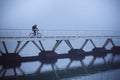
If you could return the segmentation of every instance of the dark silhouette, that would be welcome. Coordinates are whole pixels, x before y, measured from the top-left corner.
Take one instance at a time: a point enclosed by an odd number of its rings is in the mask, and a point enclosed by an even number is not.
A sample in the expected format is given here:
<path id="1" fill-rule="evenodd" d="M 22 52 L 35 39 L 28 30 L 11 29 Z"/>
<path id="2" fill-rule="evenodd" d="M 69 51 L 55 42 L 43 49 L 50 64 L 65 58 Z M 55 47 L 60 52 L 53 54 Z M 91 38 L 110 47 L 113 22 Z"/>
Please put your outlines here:
<path id="1" fill-rule="evenodd" d="M 36 23 L 35 25 L 32 26 L 32 30 L 35 37 L 36 36 L 39 30 L 37 27 Z"/>
<path id="2" fill-rule="evenodd" d="M 82 74 L 90 74 L 97 72 L 110 70 L 113 69 L 119 69 L 120 67 L 120 61 L 114 61 L 114 63 L 110 64 L 107 63 L 105 59 L 105 58 L 107 55 L 108 54 L 113 54 L 112 63 L 115 56 L 113 55 L 120 54 L 120 46 L 118 46 L 114 45 L 110 50 L 107 50 L 106 47 L 111 40 L 112 42 L 112 39 L 107 39 L 102 47 L 97 47 L 93 41 L 91 40 L 93 39 L 86 39 L 82 46 L 82 47 L 77 49 L 73 47 L 73 46 L 69 40 L 64 40 L 66 43 L 70 48 L 71 49 L 67 52 L 69 53 L 60 53 L 62 54 L 56 53 L 56 50 L 59 46 L 63 40 L 56 40 L 56 42 L 51 50 L 46 50 L 44 45 L 42 43 L 40 39 L 39 42 L 38 40 L 39 44 L 38 46 L 37 41 L 28 41 L 30 40 L 26 41 L 23 45 L 22 43 L 21 45 L 22 41 L 17 41 L 17 43 L 14 51 L 11 54 L 9 51 L 5 41 L 0 42 L 3 46 L 4 50 L 4 53 L 1 49 L 0 52 L 0 67 L 3 67 L 1 68 L 0 69 L 0 80 L 7 80 L 8 77 L 7 77 L 6 73 L 8 69 L 13 69 L 14 76 L 10 76 L 10 77 L 15 80 L 18 78 L 18 79 L 22 77 L 25 78 L 25 79 L 22 80 L 26 80 L 26 78 L 27 77 L 30 77 L 28 76 L 26 76 L 25 73 L 21 68 L 22 63 L 27 62 L 39 61 L 41 64 L 38 68 L 34 73 L 36 78 L 46 78 L 43 80 L 59 80 L 59 79 L 68 77 L 75 76 Z M 33 56 L 25 56 L 27 57 L 20 56 L 20 52 L 25 48 L 28 43 L 29 43 L 31 42 L 40 50 L 39 55 Z M 70 62 L 67 66 L 65 70 L 59 70 L 59 69 L 56 64 L 58 61 L 58 59 L 66 59 L 70 59 Z M 43 69 L 44 64 L 50 64 L 53 70 L 54 74 L 54 76 L 50 71 L 46 73 L 41 72 L 42 67 Z M 80 61 L 82 67 L 76 68 L 73 69 L 69 68 L 72 62 L 73 61 Z M 85 51 L 84 48 L 88 41 L 89 41 L 93 44 L 94 48 L 90 51 Z M 92 61 L 89 63 L 87 67 L 86 66 L 83 60 L 88 56 L 92 56 L 94 57 Z M 93 65 L 94 62 L 96 58 L 103 58 L 105 65 L 103 64 L 97 64 Z M 17 69 L 21 72 L 23 76 L 19 76 L 16 69 Z M 38 75 L 41 77 L 36 77 L 36 75 Z M 90 68 L 89 65 L 92 64 L 92 65 Z M 68 74 L 71 73 L 73 74 Z M 51 79 L 54 78 L 56 79 Z M 50 77 L 49 75 L 50 73 Z M 29 76 L 31 77 L 31 75 Z M 84 70 L 84 73 L 83 72 Z M 64 74 L 66 75 L 63 75 Z M 46 77 L 47 76 L 49 77 Z M 15 76 L 15 79 L 14 78 Z M 47 78 L 49 79 L 46 79 Z M 29 78 L 28 79 L 29 80 Z"/>

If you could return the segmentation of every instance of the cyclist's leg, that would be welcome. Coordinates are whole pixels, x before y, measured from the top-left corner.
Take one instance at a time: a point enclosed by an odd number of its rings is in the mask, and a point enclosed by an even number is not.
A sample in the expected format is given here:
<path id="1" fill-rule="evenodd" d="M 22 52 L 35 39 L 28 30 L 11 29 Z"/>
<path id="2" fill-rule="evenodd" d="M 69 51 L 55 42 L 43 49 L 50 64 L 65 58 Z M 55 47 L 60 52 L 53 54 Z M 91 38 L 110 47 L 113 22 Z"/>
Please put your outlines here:
<path id="1" fill-rule="evenodd" d="M 36 36 L 36 32 L 35 29 L 33 34 L 35 35 L 33 36 Z"/>
<path id="2" fill-rule="evenodd" d="M 40 32 L 36 31 L 36 36 L 39 37 L 39 33 Z"/>

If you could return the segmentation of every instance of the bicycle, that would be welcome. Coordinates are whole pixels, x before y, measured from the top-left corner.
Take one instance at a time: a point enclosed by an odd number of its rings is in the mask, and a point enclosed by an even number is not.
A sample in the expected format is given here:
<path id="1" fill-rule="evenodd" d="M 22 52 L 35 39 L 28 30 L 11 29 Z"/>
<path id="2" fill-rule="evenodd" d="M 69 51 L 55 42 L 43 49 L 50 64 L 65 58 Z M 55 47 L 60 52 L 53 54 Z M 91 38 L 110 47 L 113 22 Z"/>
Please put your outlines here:
<path id="1" fill-rule="evenodd" d="M 41 33 L 37 32 L 36 33 L 32 32 L 29 34 L 29 37 L 34 37 L 41 38 Z"/>

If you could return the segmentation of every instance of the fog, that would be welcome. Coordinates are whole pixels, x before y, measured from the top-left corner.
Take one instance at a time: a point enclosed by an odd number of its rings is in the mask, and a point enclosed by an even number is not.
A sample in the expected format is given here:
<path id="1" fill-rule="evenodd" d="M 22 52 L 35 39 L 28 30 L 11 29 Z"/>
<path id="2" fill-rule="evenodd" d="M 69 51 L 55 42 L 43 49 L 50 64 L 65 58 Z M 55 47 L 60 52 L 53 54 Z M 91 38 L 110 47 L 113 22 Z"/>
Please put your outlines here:
<path id="1" fill-rule="evenodd" d="M 96 29 L 99 30 L 120 30 L 120 7 L 120 1 L 118 0 L 0 0 L 0 28 L 21 29 L 31 29 L 31 26 L 35 24 L 37 24 L 38 25 L 40 29 L 63 29 L 72 29 L 79 30 L 83 29 L 92 30 Z"/>
<path id="2" fill-rule="evenodd" d="M 19 35 L 22 36 L 29 36 L 30 31 L 31 27 L 35 24 L 37 24 L 40 31 L 40 32 L 44 38 L 44 36 L 61 35 L 61 36 L 68 35 L 72 36 L 83 35 L 91 35 L 93 36 L 97 35 L 101 36 L 108 35 L 112 36 L 116 35 L 120 35 L 120 0 L 0 0 L 0 37 L 17 36 Z M 40 51 L 37 49 L 35 45 L 31 44 L 30 44 L 25 47 L 20 54 L 22 57 L 25 56 L 34 56 L 38 55 Z M 22 63 L 21 67 L 25 73 L 29 73 L 30 74 L 35 72 L 40 65 L 40 62 L 31 62 L 29 63 Z M 44 47 L 45 45 L 46 50 L 51 50 L 51 49 L 55 43 L 55 40 L 48 40 L 44 41 L 43 40 Z M 64 53 L 69 51 L 69 47 L 64 43 L 63 42 L 57 50 L 56 50 L 60 55 L 60 53 Z M 57 62 L 57 64 L 60 69 L 65 68 L 69 61 L 69 59 L 62 59 Z M 14 41 L 12 42 L 6 41 L 8 50 L 11 52 L 13 52 L 17 44 L 18 43 Z M 75 48 L 80 48 L 80 46 L 85 41 L 75 40 L 71 41 L 71 42 Z M 93 39 L 93 43 L 94 41 L 96 45 L 102 46 L 106 39 Z M 92 48 L 95 48 L 90 44 L 92 43 L 88 43 L 85 48 L 85 50 L 91 51 Z M 50 65 L 43 67 L 42 71 L 52 70 Z M 87 64 L 91 61 L 92 57 L 86 57 L 88 58 L 84 60 L 85 64 Z M 117 39 L 112 39 L 115 43 L 115 45 L 120 45 L 119 40 Z M 79 62 L 72 63 L 72 67 L 80 66 Z M 95 63 L 100 63 L 104 61 L 102 59 L 102 61 L 98 59 Z M 7 71 L 6 75 L 11 75 L 11 72 L 12 71 Z M 0 49 L 3 50 L 3 47 L 1 42 L 0 45 Z M 114 45 L 108 45 L 107 48 L 110 48 Z M 95 76 L 100 75 L 101 77 L 101 73 L 99 74 L 95 74 Z M 107 60 L 108 63 L 108 58 L 112 55 L 108 55 Z M 116 70 L 114 75 L 118 74 Z M 111 71 L 109 76 L 113 75 Z M 87 31 L 85 30 L 89 30 L 91 34 Z M 94 75 L 92 76 L 87 76 L 92 78 Z M 23 31 L 19 32 L 22 28 Z M 19 72 L 17 69 L 17 73 L 19 74 Z M 80 32 L 79 31 L 79 30 L 84 30 Z M 118 60 L 120 60 L 118 55 Z M 74 29 L 75 30 L 77 31 L 75 33 Z M 109 32 L 109 31 L 113 31 L 114 32 Z M 12 75 L 14 75 L 14 73 L 12 70 L 13 74 Z M 24 40 L 23 43 L 21 44 L 24 44 Z M 113 78 L 116 77 L 115 75 Z M 11 29 L 13 30 L 8 30 Z M 107 32 L 105 31 L 108 30 Z M 23 35 L 20 34 L 25 34 Z M 79 42 L 81 43 L 76 43 Z M 33 66 L 30 65 L 32 64 Z"/>

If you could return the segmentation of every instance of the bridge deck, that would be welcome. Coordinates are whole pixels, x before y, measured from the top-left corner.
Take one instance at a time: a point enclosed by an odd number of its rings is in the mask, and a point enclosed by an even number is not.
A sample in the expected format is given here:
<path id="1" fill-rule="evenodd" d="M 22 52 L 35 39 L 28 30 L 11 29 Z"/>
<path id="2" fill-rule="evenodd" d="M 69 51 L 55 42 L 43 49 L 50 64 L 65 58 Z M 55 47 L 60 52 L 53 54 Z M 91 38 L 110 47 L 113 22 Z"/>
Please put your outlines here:
<path id="1" fill-rule="evenodd" d="M 84 38 L 90 39 L 88 38 L 120 38 L 120 36 L 51 36 L 37 37 L 23 37 L 19 36 L 21 37 L 0 37 L 0 41 L 7 40 L 39 40 L 50 39 L 63 40 L 77 39 L 81 38 L 85 39 Z"/>

